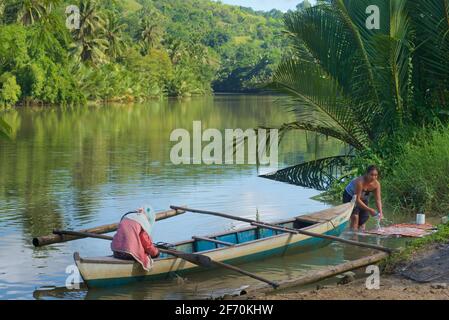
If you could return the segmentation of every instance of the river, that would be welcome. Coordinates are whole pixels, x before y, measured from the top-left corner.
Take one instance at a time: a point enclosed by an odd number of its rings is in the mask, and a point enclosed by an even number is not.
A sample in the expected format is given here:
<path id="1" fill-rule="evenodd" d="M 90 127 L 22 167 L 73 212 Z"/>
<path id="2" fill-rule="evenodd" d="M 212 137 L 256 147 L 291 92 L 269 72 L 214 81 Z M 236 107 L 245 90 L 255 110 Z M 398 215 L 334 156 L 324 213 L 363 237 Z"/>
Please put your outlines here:
<path id="1" fill-rule="evenodd" d="M 257 211 L 262 221 L 274 221 L 327 208 L 329 205 L 311 199 L 318 191 L 259 178 L 258 174 L 267 172 L 275 168 L 252 165 L 174 165 L 170 160 L 170 150 L 174 144 L 169 138 L 172 130 L 182 128 L 191 130 L 193 121 L 201 121 L 204 128 L 229 129 L 240 128 L 244 130 L 262 125 L 275 126 L 287 121 L 289 117 L 279 106 L 279 96 L 216 95 L 185 100 L 170 99 L 131 105 L 68 107 L 40 107 L 18 108 L 7 113 L 4 118 L 13 126 L 13 140 L 0 142 L 0 299 L 62 298 L 67 299 L 185 299 L 218 295 L 258 281 L 225 271 L 194 274 L 187 278 L 128 286 L 111 290 L 90 290 L 45 294 L 46 289 L 65 286 L 66 268 L 73 264 L 72 253 L 77 250 L 84 256 L 98 256 L 110 254 L 109 243 L 103 240 L 82 240 L 35 249 L 30 242 L 33 236 L 50 234 L 54 228 L 79 229 L 118 221 L 125 212 L 149 203 L 158 211 L 166 210 L 171 205 L 183 205 L 255 218 Z M 362 249 L 343 250 L 344 245 L 335 243 L 315 251 L 243 265 L 246 269 L 272 279 L 283 279 L 296 276 L 314 268 L 337 263 L 363 255 Z M 245 224 L 210 216 L 187 213 L 180 216 L 157 223 L 154 232 L 155 241 L 173 242 L 188 239 L 193 235 L 205 235 L 235 228 Z M 345 147 L 334 140 L 300 132 L 288 136 L 279 150 L 279 168 L 317 158 L 344 153 Z"/>

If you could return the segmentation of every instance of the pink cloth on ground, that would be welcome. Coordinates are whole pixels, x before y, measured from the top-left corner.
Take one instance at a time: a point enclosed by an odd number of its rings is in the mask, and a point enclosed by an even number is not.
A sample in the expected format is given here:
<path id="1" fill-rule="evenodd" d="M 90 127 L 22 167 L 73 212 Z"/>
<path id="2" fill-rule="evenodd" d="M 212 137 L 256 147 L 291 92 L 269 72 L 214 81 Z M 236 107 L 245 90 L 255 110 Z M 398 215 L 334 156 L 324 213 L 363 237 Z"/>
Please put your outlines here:
<path id="1" fill-rule="evenodd" d="M 396 224 L 376 230 L 370 230 L 365 232 L 378 235 L 393 236 L 418 237 L 422 237 L 430 234 L 432 229 L 435 227 L 430 224 L 421 225 L 413 224 Z"/>
<path id="2" fill-rule="evenodd" d="M 152 266 L 152 261 L 151 256 L 157 256 L 158 250 L 153 244 L 151 238 L 141 226 L 138 222 L 125 218 L 120 223 L 117 232 L 114 236 L 111 246 L 112 251 L 117 252 L 124 252 L 132 255 L 137 262 L 139 262 L 146 271 L 150 270 Z"/>

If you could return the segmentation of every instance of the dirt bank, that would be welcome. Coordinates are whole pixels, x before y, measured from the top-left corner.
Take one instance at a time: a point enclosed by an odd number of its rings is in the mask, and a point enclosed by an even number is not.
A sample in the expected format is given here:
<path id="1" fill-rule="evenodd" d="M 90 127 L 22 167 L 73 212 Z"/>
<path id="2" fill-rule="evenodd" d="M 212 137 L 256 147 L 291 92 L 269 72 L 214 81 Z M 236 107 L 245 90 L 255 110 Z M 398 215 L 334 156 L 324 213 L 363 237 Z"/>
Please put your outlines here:
<path id="1" fill-rule="evenodd" d="M 449 300 L 449 244 L 434 244 L 421 249 L 406 260 L 396 264 L 391 272 L 381 274 L 379 289 L 367 289 L 366 284 L 366 278 L 360 270 L 355 280 L 345 284 L 336 284 L 335 282 L 328 284 L 319 283 L 314 285 L 314 289 L 291 289 L 287 292 L 271 293 L 257 295 L 247 298 L 261 300 L 348 300 L 426 300 Z"/>
<path id="2" fill-rule="evenodd" d="M 269 300 L 413 300 L 417 299 L 422 300 L 449 300 L 449 288 L 443 284 L 421 284 L 404 278 L 400 276 L 391 275 L 381 276 L 380 287 L 378 290 L 374 289 L 370 290 L 366 289 L 365 283 L 365 279 L 359 279 L 346 285 L 331 285 L 318 288 L 320 289 L 301 291 L 294 291 L 286 293 L 271 294 L 255 297 L 255 299 L 262 300 L 268 299 Z"/>

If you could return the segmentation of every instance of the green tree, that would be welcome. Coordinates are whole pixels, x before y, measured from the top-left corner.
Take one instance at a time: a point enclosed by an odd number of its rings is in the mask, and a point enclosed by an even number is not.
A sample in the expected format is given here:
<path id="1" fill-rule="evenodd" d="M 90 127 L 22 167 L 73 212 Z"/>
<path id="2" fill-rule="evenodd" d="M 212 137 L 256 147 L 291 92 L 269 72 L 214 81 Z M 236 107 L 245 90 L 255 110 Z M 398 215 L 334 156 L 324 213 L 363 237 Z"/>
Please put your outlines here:
<path id="1" fill-rule="evenodd" d="M 444 121 L 449 104 L 447 87 L 449 76 L 449 63 L 445 57 L 449 57 L 449 24 L 447 18 L 449 8 L 445 0 L 425 0 L 417 2 L 409 0 L 376 0 L 385 22 L 380 30 L 369 30 L 366 26 L 366 8 L 373 4 L 373 0 L 335 0 L 305 10 L 288 14 L 284 20 L 293 48 L 293 57 L 282 62 L 274 75 L 273 88 L 290 96 L 289 108 L 295 113 L 296 121 L 281 126 L 281 136 L 292 130 L 307 130 L 333 137 L 351 146 L 360 153 L 374 152 L 381 157 L 390 148 L 389 141 L 405 127 L 426 125 L 437 119 Z M 296 166 L 297 176 L 310 177 L 323 169 L 319 159 L 312 164 L 308 163 Z M 333 166 L 328 166 L 322 175 L 332 176 Z M 294 183 L 306 185 L 306 179 L 299 179 Z M 327 163 L 331 159 L 322 159 Z"/>
<path id="2" fill-rule="evenodd" d="M 125 42 L 123 33 L 126 26 L 122 23 L 120 21 L 116 14 L 110 11 L 107 14 L 105 30 L 105 36 L 108 43 L 108 47 L 106 50 L 107 55 L 115 60 L 121 56 L 124 50 L 125 46 Z"/>
<path id="3" fill-rule="evenodd" d="M 30 58 L 28 54 L 27 47 L 27 37 L 26 30 L 24 27 L 17 25 L 8 25 L 0 27 L 0 73 L 7 71 L 13 71 L 18 69 L 24 66 L 28 62 Z"/>
<path id="4" fill-rule="evenodd" d="M 6 23 L 11 23 L 16 22 L 20 23 L 25 26 L 31 25 L 40 20 L 44 16 L 49 14 L 55 6 L 61 3 L 61 0 L 5 0 L 4 9 L 4 14 Z"/>
<path id="5" fill-rule="evenodd" d="M 56 103 L 83 100 L 82 96 L 94 99 L 143 99 L 163 94 L 178 95 L 204 94 L 211 92 L 211 86 L 217 91 L 248 91 L 257 89 L 272 76 L 274 65 L 280 61 L 287 41 L 280 36 L 282 27 L 282 12 L 275 10 L 269 13 L 226 5 L 208 0 L 112 0 L 108 1 L 80 0 L 74 3 L 67 0 L 0 0 L 1 23 L 0 36 L 0 74 L 11 71 L 22 89 L 20 102 L 31 103 Z M 65 25 L 65 6 L 76 3 L 81 12 L 81 27 L 70 32 Z M 130 69 L 134 58 L 137 64 L 148 63 L 155 69 Z M 128 60 L 124 52 L 133 54 Z M 167 76 L 162 75 L 162 70 L 167 70 Z"/>
<path id="6" fill-rule="evenodd" d="M 8 72 L 6 72 L 0 76 L 0 107 L 11 106 L 18 102 L 21 94 L 21 87 L 17 84 L 15 76 Z M 4 122 L 0 122 L 0 130 L 5 130 L 6 127 Z"/>
<path id="7" fill-rule="evenodd" d="M 74 29 L 73 34 L 75 42 L 72 46 L 72 52 L 74 56 L 78 58 L 83 62 L 95 65 L 103 63 L 107 61 L 107 57 L 105 53 L 108 48 L 108 42 L 105 35 L 105 21 L 100 12 L 100 8 L 95 0 L 82 0 L 79 2 L 80 16 L 80 25 L 79 29 Z"/>
<path id="8" fill-rule="evenodd" d="M 60 13 L 52 9 L 53 5 L 48 3 L 47 9 L 38 21 L 31 26 L 27 28 L 28 32 L 28 46 L 30 54 L 34 56 L 41 55 L 50 56 L 56 62 L 65 62 L 64 60 L 68 57 L 66 49 L 71 41 L 69 32 L 65 25 L 63 17 Z"/>
<path id="9" fill-rule="evenodd" d="M 142 50 L 142 54 L 146 54 L 153 48 L 158 47 L 164 35 L 163 22 L 164 24 L 163 18 L 157 10 L 153 8 L 144 7 L 139 13 L 139 20 L 138 39 L 140 42 Z"/>

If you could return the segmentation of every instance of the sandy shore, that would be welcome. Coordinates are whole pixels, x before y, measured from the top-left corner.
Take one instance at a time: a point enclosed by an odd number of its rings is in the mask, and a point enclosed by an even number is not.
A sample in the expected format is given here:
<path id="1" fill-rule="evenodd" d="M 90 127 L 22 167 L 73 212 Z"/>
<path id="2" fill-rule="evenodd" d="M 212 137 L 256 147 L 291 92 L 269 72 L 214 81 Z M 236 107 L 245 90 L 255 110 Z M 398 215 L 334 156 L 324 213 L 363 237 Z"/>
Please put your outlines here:
<path id="1" fill-rule="evenodd" d="M 366 285 L 367 277 L 359 270 L 358 277 L 349 276 L 349 283 L 341 284 L 337 284 L 336 278 L 330 281 L 318 283 L 312 286 L 312 289 L 296 288 L 292 288 L 287 291 L 277 293 L 271 292 L 264 294 L 258 294 L 247 297 L 248 299 L 265 300 L 376 300 L 449 300 L 449 244 L 430 245 L 415 253 L 407 260 L 395 265 L 392 272 L 387 274 L 381 274 L 379 289 L 368 289 Z"/>
<path id="2" fill-rule="evenodd" d="M 399 276 L 389 275 L 385 276 L 381 276 L 380 288 L 368 290 L 365 285 L 365 279 L 359 279 L 353 282 L 343 285 L 328 285 L 312 290 L 291 291 L 287 293 L 270 294 L 257 296 L 253 299 L 262 300 L 354 300 L 436 300 L 449 300 L 449 287 L 439 283 L 427 284 L 421 284 L 404 278 Z"/>

